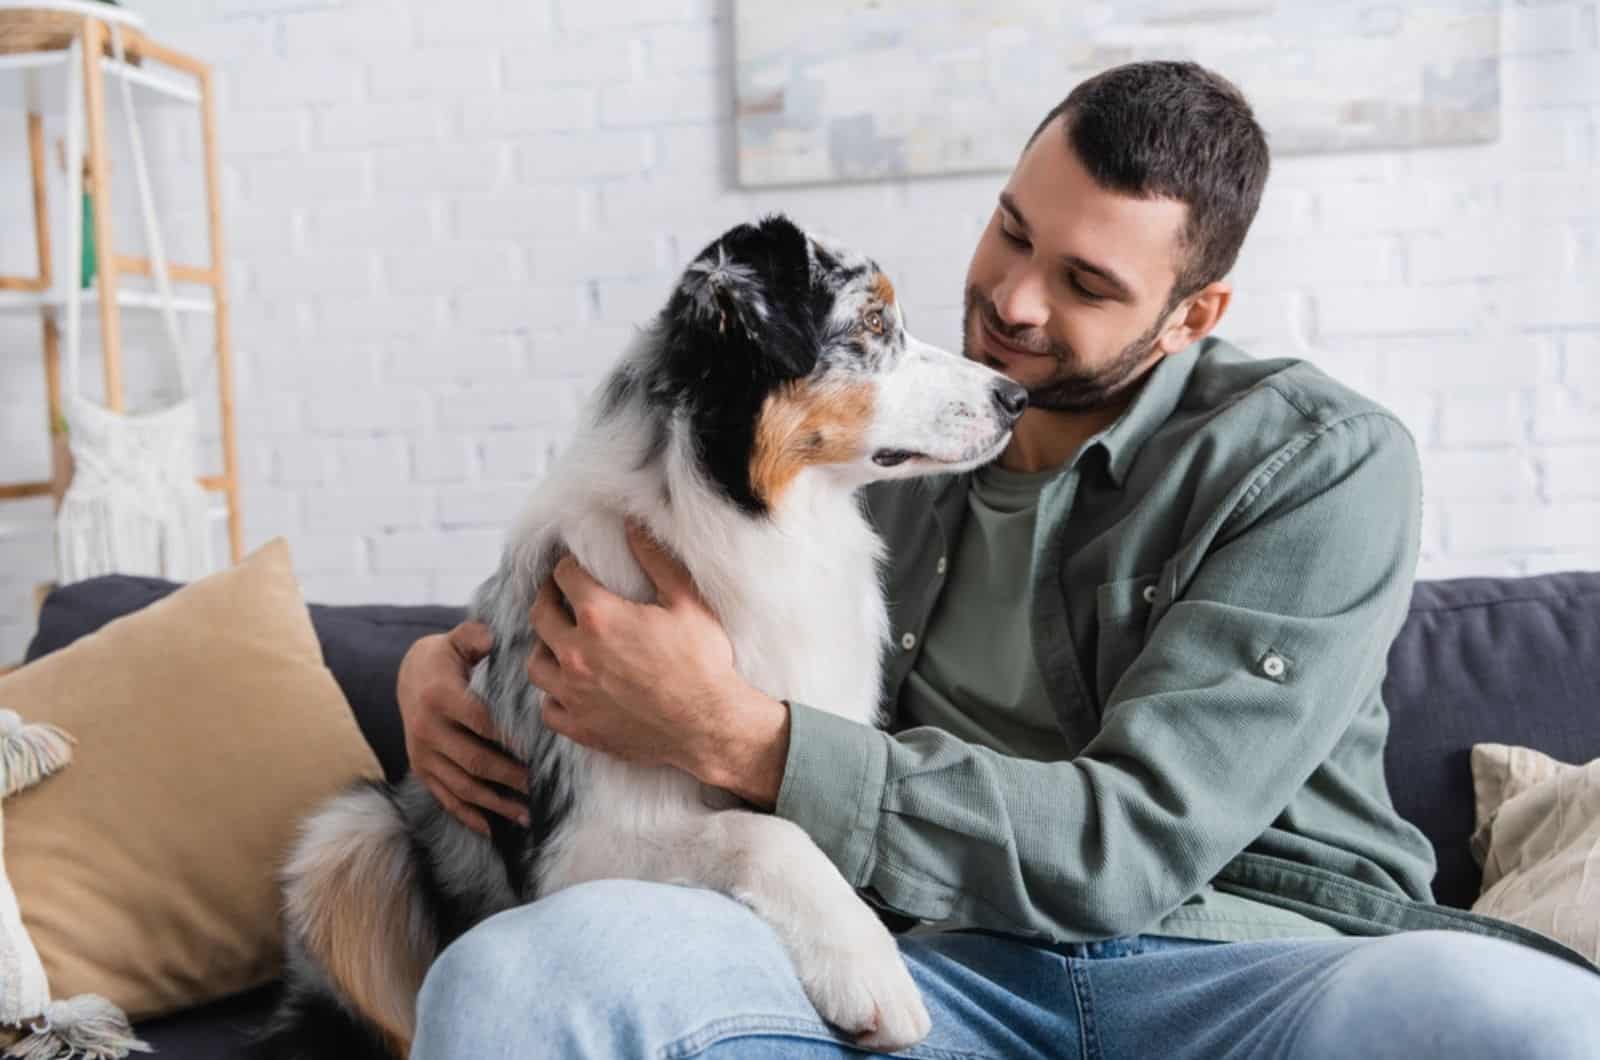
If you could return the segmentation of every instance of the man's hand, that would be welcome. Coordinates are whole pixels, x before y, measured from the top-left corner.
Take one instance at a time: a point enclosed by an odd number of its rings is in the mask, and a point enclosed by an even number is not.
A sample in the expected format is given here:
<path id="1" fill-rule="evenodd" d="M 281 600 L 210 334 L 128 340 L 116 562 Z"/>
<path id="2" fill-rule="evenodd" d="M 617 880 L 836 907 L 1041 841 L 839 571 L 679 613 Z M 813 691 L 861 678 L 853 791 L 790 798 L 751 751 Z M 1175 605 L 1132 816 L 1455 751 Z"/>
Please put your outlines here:
<path id="1" fill-rule="evenodd" d="M 483 623 L 463 622 L 448 633 L 420 637 L 406 653 L 398 673 L 397 690 L 410 766 L 449 813 L 473 830 L 488 836 L 490 830 L 482 811 L 491 811 L 528 826 L 527 806 L 495 790 L 488 781 L 519 791 L 527 791 L 529 770 L 497 744 L 487 706 L 467 687 L 472 667 L 491 650 L 493 634 Z"/>
<path id="2" fill-rule="evenodd" d="M 547 727 L 578 742 L 636 763 L 672 765 L 765 809 L 776 804 L 788 748 L 788 709 L 752 687 L 735 671 L 732 645 L 720 622 L 698 593 L 686 569 L 643 530 L 630 524 L 628 544 L 658 593 L 655 604 L 640 604 L 616 595 L 595 581 L 570 555 L 564 556 L 540 590 L 529 615 L 540 642 L 528 660 L 528 677 L 546 693 L 542 716 Z M 571 615 L 561 606 L 562 595 L 571 607 Z"/>

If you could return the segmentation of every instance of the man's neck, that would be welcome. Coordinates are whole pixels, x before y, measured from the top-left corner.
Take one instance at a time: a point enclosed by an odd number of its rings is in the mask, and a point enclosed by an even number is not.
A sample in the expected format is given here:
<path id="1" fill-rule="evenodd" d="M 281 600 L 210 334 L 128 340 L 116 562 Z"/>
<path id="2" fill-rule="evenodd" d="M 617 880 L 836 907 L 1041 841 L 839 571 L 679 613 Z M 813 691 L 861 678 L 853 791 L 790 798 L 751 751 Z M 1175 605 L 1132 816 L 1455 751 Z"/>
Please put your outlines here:
<path id="1" fill-rule="evenodd" d="M 1060 467 L 1073 457 L 1084 442 L 1116 420 L 1127 405 L 1127 400 L 1103 408 L 1086 411 L 1062 412 L 1036 408 L 1028 408 L 1015 426 L 1010 442 L 997 461 L 1000 467 L 1010 471 L 1031 472 Z"/>

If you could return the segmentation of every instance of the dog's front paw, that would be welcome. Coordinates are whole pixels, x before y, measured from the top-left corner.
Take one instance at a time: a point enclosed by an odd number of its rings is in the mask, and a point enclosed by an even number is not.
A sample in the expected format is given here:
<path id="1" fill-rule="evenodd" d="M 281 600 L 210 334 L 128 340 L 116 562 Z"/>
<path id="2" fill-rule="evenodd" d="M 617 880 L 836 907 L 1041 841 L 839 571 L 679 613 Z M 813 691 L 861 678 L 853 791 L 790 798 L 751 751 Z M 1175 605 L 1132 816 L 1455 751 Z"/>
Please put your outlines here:
<path id="1" fill-rule="evenodd" d="M 861 1047 L 891 1052 L 917 1044 L 929 1033 L 931 1022 L 920 993 L 908 970 L 892 937 L 868 912 L 874 930 L 855 935 L 852 942 L 824 942 L 812 953 L 812 967 L 801 971 L 808 996 L 824 1019 L 852 1036 Z"/>

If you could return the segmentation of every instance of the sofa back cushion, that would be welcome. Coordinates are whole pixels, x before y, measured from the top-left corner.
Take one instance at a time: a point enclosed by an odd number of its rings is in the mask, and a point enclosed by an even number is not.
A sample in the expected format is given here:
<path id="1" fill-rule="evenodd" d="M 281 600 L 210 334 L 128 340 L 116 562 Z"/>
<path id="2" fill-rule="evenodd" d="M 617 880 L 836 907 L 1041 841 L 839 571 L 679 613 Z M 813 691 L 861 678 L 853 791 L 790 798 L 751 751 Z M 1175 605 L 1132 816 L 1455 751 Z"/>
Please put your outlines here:
<path id="1" fill-rule="evenodd" d="M 1469 908 L 1479 893 L 1480 871 L 1469 850 L 1475 815 L 1470 750 L 1478 742 L 1532 747 L 1562 761 L 1580 763 L 1600 756 L 1600 573 L 1565 573 L 1529 577 L 1418 582 L 1409 616 L 1391 651 L 1384 697 L 1392 719 L 1385 766 L 1395 808 L 1427 834 L 1437 854 L 1436 899 L 1445 904 Z"/>
<path id="2" fill-rule="evenodd" d="M 1386 764 L 1395 809 L 1428 834 L 1440 864 L 1433 888 L 1438 901 L 1467 909 L 1478 895 L 1480 875 L 1469 849 L 1474 805 L 1469 753 L 1474 743 L 1495 742 L 1533 747 L 1564 761 L 1585 762 L 1600 755 L 1600 573 L 1570 573 L 1521 578 L 1469 579 L 1417 583 L 1410 614 L 1391 651 L 1385 697 L 1392 717 Z M 390 780 L 405 772 L 404 744 L 395 693 L 395 676 L 406 649 L 420 636 L 448 629 L 465 617 L 463 608 L 432 605 L 309 605 L 327 663 L 355 711 L 358 721 Z M 174 590 L 173 583 L 146 577 L 108 576 L 57 588 L 47 600 L 27 656 L 30 660 Z"/>

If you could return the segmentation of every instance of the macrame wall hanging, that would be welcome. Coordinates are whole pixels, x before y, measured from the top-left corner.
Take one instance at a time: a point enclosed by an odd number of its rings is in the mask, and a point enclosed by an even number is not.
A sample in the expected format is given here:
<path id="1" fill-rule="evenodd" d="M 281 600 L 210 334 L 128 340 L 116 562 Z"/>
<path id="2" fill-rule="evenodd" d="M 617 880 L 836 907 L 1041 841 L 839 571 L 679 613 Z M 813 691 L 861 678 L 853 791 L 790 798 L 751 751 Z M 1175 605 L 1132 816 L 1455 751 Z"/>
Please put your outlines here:
<path id="1" fill-rule="evenodd" d="M 195 457 L 197 416 L 140 130 L 128 78 L 118 77 L 122 109 L 128 130 L 144 228 L 180 397 L 166 408 L 140 414 L 116 412 L 86 398 L 80 384 L 81 311 L 79 286 L 69 283 L 63 406 L 74 471 L 56 515 L 55 536 L 59 584 L 110 573 L 141 574 L 188 582 L 213 570 L 207 498 L 198 480 Z M 67 146 L 68 202 L 78 202 L 82 194 L 83 82 L 76 41 L 69 63 Z M 72 260 L 80 260 L 85 233 L 81 215 L 70 213 Z M 117 60 L 125 62 L 121 29 L 113 23 L 110 30 Z"/>

